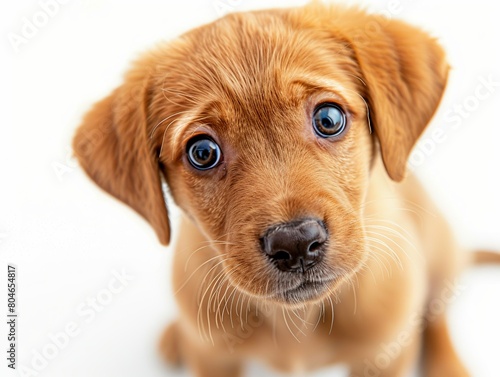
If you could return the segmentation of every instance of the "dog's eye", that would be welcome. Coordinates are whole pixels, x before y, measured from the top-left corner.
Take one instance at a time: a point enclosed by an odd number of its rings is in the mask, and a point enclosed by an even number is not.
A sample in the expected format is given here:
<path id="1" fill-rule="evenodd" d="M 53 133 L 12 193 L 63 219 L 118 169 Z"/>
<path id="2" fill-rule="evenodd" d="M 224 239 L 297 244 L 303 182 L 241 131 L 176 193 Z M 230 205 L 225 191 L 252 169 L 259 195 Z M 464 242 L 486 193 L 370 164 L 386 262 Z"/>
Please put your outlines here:
<path id="1" fill-rule="evenodd" d="M 191 165 L 195 168 L 199 170 L 206 170 L 211 169 L 216 166 L 219 162 L 221 157 L 221 153 L 220 148 L 211 138 L 207 137 L 200 138 L 196 138 L 189 142 L 187 146 L 187 153 L 188 159 Z"/>
<path id="2" fill-rule="evenodd" d="M 331 103 L 325 103 L 316 108 L 313 115 L 313 126 L 315 130 L 318 135 L 324 138 L 328 138 L 336 136 L 341 134 L 345 130 L 346 126 L 346 116 L 342 109 L 338 105 Z"/>

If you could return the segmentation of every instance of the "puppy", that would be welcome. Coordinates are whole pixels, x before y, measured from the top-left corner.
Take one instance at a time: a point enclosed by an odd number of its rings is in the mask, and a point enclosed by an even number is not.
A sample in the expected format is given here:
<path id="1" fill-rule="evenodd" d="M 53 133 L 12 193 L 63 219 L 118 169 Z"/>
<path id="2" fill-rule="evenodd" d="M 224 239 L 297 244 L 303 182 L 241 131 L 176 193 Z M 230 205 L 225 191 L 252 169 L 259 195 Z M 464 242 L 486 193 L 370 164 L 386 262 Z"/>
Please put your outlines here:
<path id="1" fill-rule="evenodd" d="M 170 363 L 185 363 L 197 377 L 239 377 L 246 359 L 260 359 L 282 372 L 301 373 L 336 362 L 349 365 L 351 376 L 406 376 L 423 349 L 425 376 L 469 376 L 454 350 L 448 334 L 444 306 L 454 294 L 453 281 L 466 261 L 455 244 L 445 222 L 413 176 L 406 174 L 405 166 L 411 150 L 435 112 L 445 89 L 449 67 L 442 49 L 435 40 L 417 28 L 358 10 L 314 3 L 304 7 L 233 14 L 186 33 L 173 42 L 161 45 L 138 60 L 126 76 L 123 84 L 88 112 L 74 139 L 74 151 L 85 171 L 99 186 L 137 211 L 152 225 L 163 245 L 169 244 L 170 230 L 162 183 L 162 179 L 184 215 L 174 261 L 173 282 L 181 317 L 166 330 L 160 348 Z M 499 258 L 485 253 L 482 259 Z"/>

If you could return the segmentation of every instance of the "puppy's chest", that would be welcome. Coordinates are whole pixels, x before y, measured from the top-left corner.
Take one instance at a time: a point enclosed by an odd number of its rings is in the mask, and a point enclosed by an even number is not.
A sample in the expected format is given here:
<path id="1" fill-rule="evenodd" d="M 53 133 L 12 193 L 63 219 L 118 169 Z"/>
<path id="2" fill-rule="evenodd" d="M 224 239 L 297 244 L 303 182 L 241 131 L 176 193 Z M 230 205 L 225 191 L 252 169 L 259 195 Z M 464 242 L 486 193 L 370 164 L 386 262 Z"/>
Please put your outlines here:
<path id="1" fill-rule="evenodd" d="M 295 311 L 289 310 L 281 310 L 271 313 L 260 313 L 249 317 L 248 323 L 237 330 L 235 351 L 260 360 L 278 370 L 289 373 L 301 373 L 312 369 L 320 365 L 324 365 L 343 361 L 342 349 L 345 344 L 343 340 L 334 334 L 331 313 L 317 312 L 307 315 L 299 310 Z"/>
<path id="2" fill-rule="evenodd" d="M 318 327 L 313 331 L 311 326 L 306 327 L 303 323 L 299 323 L 299 318 L 294 318 L 294 323 L 289 317 L 286 322 L 279 321 L 272 328 L 268 326 L 261 328 L 253 339 L 249 339 L 249 345 L 252 349 L 252 352 L 258 353 L 257 357 L 281 371 L 288 373 L 302 373 L 310 369 L 315 366 L 329 364 L 336 361 L 337 357 L 336 342 L 333 341 L 333 337 L 328 335 L 328 329 L 322 334 L 325 329 Z"/>
<path id="3" fill-rule="evenodd" d="M 314 310 L 307 313 L 301 310 L 291 310 L 279 309 L 269 312 L 250 313 L 239 326 L 234 328 L 235 333 L 231 337 L 233 350 L 244 356 L 258 359 L 278 370 L 288 373 L 303 373 L 321 366 L 333 364 L 347 363 L 351 360 L 353 355 L 364 355 L 383 339 L 388 339 L 400 326 L 404 325 L 407 315 L 406 311 L 398 313 L 393 312 L 391 317 L 387 315 L 374 317 L 367 315 L 363 315 L 364 310 L 357 308 L 358 312 L 355 315 L 351 305 L 341 306 L 336 308 L 334 317 L 332 310 L 327 308 Z"/>

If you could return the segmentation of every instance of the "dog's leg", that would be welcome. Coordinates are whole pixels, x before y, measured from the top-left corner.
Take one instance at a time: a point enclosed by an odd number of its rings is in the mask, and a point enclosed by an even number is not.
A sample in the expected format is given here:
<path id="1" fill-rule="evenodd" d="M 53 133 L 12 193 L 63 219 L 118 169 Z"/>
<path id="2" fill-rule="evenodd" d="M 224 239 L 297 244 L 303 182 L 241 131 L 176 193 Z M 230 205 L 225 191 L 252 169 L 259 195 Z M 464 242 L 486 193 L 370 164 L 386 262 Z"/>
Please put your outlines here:
<path id="1" fill-rule="evenodd" d="M 426 328 L 424 334 L 424 368 L 426 377 L 441 377 L 445 376 L 462 377 L 469 377 L 470 375 L 463 365 L 455 351 L 450 338 L 445 315 L 443 314 L 438 318 L 430 322 Z"/>
<path id="2" fill-rule="evenodd" d="M 242 364 L 233 360 L 223 359 L 219 359 L 210 352 L 196 352 L 196 355 L 194 352 L 189 355 L 188 359 L 189 367 L 196 377 L 238 377 L 242 375 Z"/>
<path id="3" fill-rule="evenodd" d="M 187 338 L 183 336 L 182 330 L 176 321 L 168 326 L 163 335 L 160 342 L 160 352 L 170 365 L 177 367 L 185 363 L 189 369 L 197 377 L 240 377 L 242 369 L 242 364 L 234 359 L 221 358 L 216 349 L 211 346 L 205 349 L 201 349 L 194 344 L 190 344 Z"/>
<path id="4" fill-rule="evenodd" d="M 184 351 L 185 361 L 190 371 L 197 377 L 240 377 L 242 374 L 243 366 L 241 361 L 236 358 L 232 358 L 225 354 L 220 352 L 220 348 L 213 348 L 212 345 L 201 348 L 189 343 L 184 343 Z"/>
<path id="5" fill-rule="evenodd" d="M 159 348 L 161 354 L 166 360 L 169 364 L 176 367 L 180 366 L 183 362 L 181 352 L 181 343 L 179 327 L 178 323 L 174 322 L 169 325 L 166 329 L 162 336 L 160 341 Z"/>

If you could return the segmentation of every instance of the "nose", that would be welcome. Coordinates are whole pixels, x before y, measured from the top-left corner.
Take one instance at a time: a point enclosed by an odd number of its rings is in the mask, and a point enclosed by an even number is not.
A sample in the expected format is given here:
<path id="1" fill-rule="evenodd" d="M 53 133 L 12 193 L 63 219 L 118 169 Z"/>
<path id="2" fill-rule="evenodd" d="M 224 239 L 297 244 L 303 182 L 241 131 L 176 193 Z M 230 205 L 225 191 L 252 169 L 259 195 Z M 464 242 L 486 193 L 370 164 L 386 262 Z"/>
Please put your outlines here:
<path id="1" fill-rule="evenodd" d="M 328 234 L 324 224 L 321 220 L 315 219 L 304 219 L 276 225 L 268 229 L 265 235 L 261 238 L 262 248 L 267 257 L 274 262 L 279 270 L 291 272 L 305 272 L 322 260 L 325 250 L 325 244 L 328 239 Z"/>

